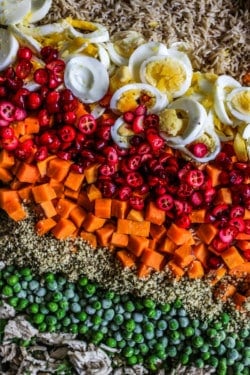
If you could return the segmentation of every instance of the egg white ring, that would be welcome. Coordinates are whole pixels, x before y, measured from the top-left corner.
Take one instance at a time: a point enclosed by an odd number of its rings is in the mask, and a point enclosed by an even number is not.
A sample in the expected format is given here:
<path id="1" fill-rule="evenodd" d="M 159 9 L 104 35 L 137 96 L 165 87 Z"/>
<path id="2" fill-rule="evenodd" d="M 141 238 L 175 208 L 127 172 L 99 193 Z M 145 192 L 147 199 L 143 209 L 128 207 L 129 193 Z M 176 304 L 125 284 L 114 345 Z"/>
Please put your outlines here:
<path id="1" fill-rule="evenodd" d="M 31 15 L 28 19 L 30 23 L 38 22 L 39 21 L 46 16 L 46 15 L 49 11 L 52 4 L 52 0 L 31 0 Z"/>
<path id="2" fill-rule="evenodd" d="M 123 116 L 120 116 L 111 127 L 111 136 L 113 140 L 120 148 L 127 149 L 131 146 L 129 140 L 132 137 L 130 136 L 122 136 L 118 134 L 119 129 L 123 124 L 124 126 L 125 122 L 123 118 Z"/>
<path id="3" fill-rule="evenodd" d="M 233 122 L 228 115 L 227 111 L 225 106 L 226 94 L 225 88 L 228 87 L 237 88 L 241 87 L 240 83 L 230 76 L 226 75 L 222 75 L 217 78 L 217 79 L 215 83 L 214 96 L 214 108 L 217 115 L 221 122 L 226 125 L 233 125 Z"/>
<path id="4" fill-rule="evenodd" d="M 17 23 L 21 22 L 26 15 L 30 12 L 31 8 L 31 0 L 2 0 L 0 3 L 0 24 L 5 25 L 17 24 Z"/>
<path id="5" fill-rule="evenodd" d="M 8 28 L 8 30 L 14 34 L 18 41 L 19 41 L 23 44 L 29 47 L 33 52 L 38 53 L 39 53 L 42 47 L 42 45 L 35 39 L 30 35 L 27 34 L 20 29 L 20 24 L 18 27 L 15 25 L 9 25 Z"/>
<path id="6" fill-rule="evenodd" d="M 166 107 L 168 103 L 168 101 L 167 96 L 160 92 L 158 89 L 151 85 L 142 83 L 132 83 L 123 86 L 114 92 L 110 102 L 110 107 L 113 112 L 118 114 L 122 114 L 121 113 L 117 108 L 117 104 L 122 94 L 128 91 L 136 89 L 136 90 L 150 92 L 155 99 L 155 103 L 153 107 L 148 107 L 148 113 L 156 113 L 160 111 Z"/>
<path id="7" fill-rule="evenodd" d="M 165 132 L 161 131 L 160 134 L 169 145 L 175 148 L 179 148 L 188 144 L 195 140 L 203 131 L 207 123 L 207 114 L 205 108 L 198 102 L 192 99 L 188 98 L 180 98 L 169 104 L 167 108 L 173 109 L 177 109 L 182 110 L 188 113 L 188 123 L 186 128 L 184 132 L 181 136 L 167 136 Z"/>
<path id="8" fill-rule="evenodd" d="M 106 69 L 109 69 L 110 65 L 110 59 L 109 55 L 106 50 L 102 44 L 98 43 L 97 45 L 96 43 L 98 50 L 98 55 L 100 62 L 104 65 Z"/>
<path id="9" fill-rule="evenodd" d="M 85 103 L 93 103 L 99 101 L 106 93 L 108 89 L 109 85 L 109 77 L 106 69 L 102 63 L 98 60 L 94 58 L 87 56 L 80 55 L 76 55 L 67 62 L 64 74 L 64 78 L 65 86 L 72 91 L 75 96 Z"/>
<path id="10" fill-rule="evenodd" d="M 244 138 L 250 145 L 250 123 L 248 124 L 247 124 L 242 133 L 242 138 Z"/>
<path id="11" fill-rule="evenodd" d="M 124 57 L 117 52 L 114 46 L 114 43 L 110 43 L 112 42 L 106 44 L 106 48 L 109 54 L 111 60 L 115 65 L 120 66 L 128 65 L 128 63 L 129 59 Z"/>
<path id="12" fill-rule="evenodd" d="M 250 93 L 250 87 L 242 87 L 232 90 L 226 97 L 226 103 L 227 107 L 233 116 L 239 120 L 241 120 L 245 122 L 250 122 L 250 115 L 245 114 L 241 112 L 234 108 L 231 101 L 233 99 L 234 95 L 243 91 L 249 91 Z"/>
<path id="13" fill-rule="evenodd" d="M 15 61 L 16 55 L 19 47 L 19 43 L 18 42 L 14 35 L 8 30 L 1 28 L 0 29 L 0 38 L 1 42 L 0 47 L 0 71 L 1 71 L 5 69 Z"/>
<path id="14" fill-rule="evenodd" d="M 156 61 L 163 60 L 169 57 L 170 58 L 177 61 L 184 69 L 185 71 L 186 77 L 179 90 L 175 91 L 176 92 L 171 92 L 171 96 L 174 98 L 181 96 L 187 91 L 191 84 L 192 74 L 192 68 L 191 64 L 189 60 L 185 54 L 176 50 L 168 50 L 167 54 L 162 55 L 154 56 L 148 58 L 141 64 L 139 73 L 141 81 L 145 83 L 151 83 L 147 80 L 146 73 L 146 68 L 149 63 Z"/>
<path id="15" fill-rule="evenodd" d="M 93 109 L 91 112 L 91 114 L 94 118 L 98 119 L 97 118 L 101 117 L 104 113 L 106 109 L 105 108 L 105 107 L 100 106 L 102 105 L 97 104 Z"/>
<path id="16" fill-rule="evenodd" d="M 96 28 L 97 29 L 89 33 L 83 33 L 77 30 L 71 25 L 68 22 L 70 33 L 75 37 L 81 37 L 85 39 L 85 40 L 89 40 L 92 43 L 99 43 L 108 42 L 109 40 L 109 33 L 106 27 L 98 23 L 92 22 L 92 23 Z"/>
<path id="17" fill-rule="evenodd" d="M 141 45 L 134 50 L 129 59 L 128 65 L 131 72 L 133 78 L 136 82 L 140 82 L 140 67 L 144 60 L 148 58 L 153 56 L 164 55 L 166 54 L 168 49 L 167 48 L 163 43 L 157 42 L 149 42 Z"/>

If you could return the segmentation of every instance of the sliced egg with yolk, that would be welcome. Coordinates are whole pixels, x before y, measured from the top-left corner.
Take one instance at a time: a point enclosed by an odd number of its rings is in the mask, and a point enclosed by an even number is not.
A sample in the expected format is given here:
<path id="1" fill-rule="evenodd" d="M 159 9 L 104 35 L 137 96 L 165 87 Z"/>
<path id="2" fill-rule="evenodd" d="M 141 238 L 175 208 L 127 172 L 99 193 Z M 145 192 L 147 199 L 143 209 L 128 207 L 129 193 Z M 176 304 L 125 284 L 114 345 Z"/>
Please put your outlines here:
<path id="1" fill-rule="evenodd" d="M 98 60 L 94 58 L 87 56 L 81 55 L 77 55 L 68 60 L 65 69 L 64 78 L 65 86 L 72 91 L 73 94 L 80 99 L 83 103 L 93 103 L 98 101 L 105 95 L 108 90 L 109 84 L 109 78 L 107 70 L 103 64 Z"/>
<path id="2" fill-rule="evenodd" d="M 141 45 L 137 48 L 135 50 L 131 55 L 129 59 L 128 65 L 131 71 L 132 76 L 133 78 L 136 82 L 140 82 L 141 81 L 140 72 L 140 68 L 142 63 L 148 58 L 159 55 L 165 55 L 167 52 L 167 48 L 163 43 L 155 42 L 149 42 Z"/>
<path id="3" fill-rule="evenodd" d="M 108 42 L 109 40 L 109 33 L 106 27 L 99 23 L 86 21 L 83 20 L 73 19 L 71 17 L 67 17 L 69 18 L 66 18 L 66 22 L 70 25 L 70 31 L 74 37 L 82 37 L 83 39 L 92 43 L 99 43 Z"/>
<path id="4" fill-rule="evenodd" d="M 217 115 L 221 122 L 224 124 L 233 126 L 234 124 L 233 120 L 230 117 L 225 104 L 226 104 L 226 98 L 227 96 L 233 89 L 241 87 L 240 83 L 236 80 L 230 76 L 226 75 L 222 75 L 217 78 L 217 79 L 215 83 L 214 94 L 214 108 Z"/>
<path id="5" fill-rule="evenodd" d="M 172 98 L 176 98 L 181 96 L 187 91 L 191 84 L 192 76 L 192 66 L 190 61 L 188 57 L 185 53 L 172 49 L 168 49 L 163 55 L 153 56 L 148 58 L 141 64 L 140 69 L 140 78 L 142 82 L 148 83 L 156 87 L 161 91 L 168 95 L 168 97 Z"/>
<path id="6" fill-rule="evenodd" d="M 241 87 L 233 90 L 226 96 L 226 103 L 227 107 L 232 115 L 237 119 L 246 122 L 250 122 L 250 87 Z"/>
<path id="7" fill-rule="evenodd" d="M 24 17 L 30 12 L 31 8 L 31 0 L 3 0 L 1 1 L 0 2 L 0 24 L 5 25 L 17 24 L 17 23 L 21 22 Z"/>
<path id="8" fill-rule="evenodd" d="M 171 117 L 167 116 L 168 117 L 161 116 L 161 112 L 159 115 L 160 121 L 160 133 L 162 137 L 170 146 L 174 148 L 178 148 L 186 145 L 194 141 L 202 132 L 207 122 L 207 114 L 205 108 L 198 102 L 192 99 L 188 98 L 179 98 L 174 101 L 168 105 L 167 110 L 174 110 Z M 173 128 L 177 125 L 178 129 L 176 132 Z M 177 120 L 178 118 L 179 122 Z"/>
<path id="9" fill-rule="evenodd" d="M 120 114 L 129 111 L 135 110 L 138 105 L 142 104 L 146 106 L 149 113 L 156 113 L 162 110 L 168 104 L 166 95 L 163 95 L 159 90 L 152 86 L 147 84 L 139 83 L 132 83 L 123 86 L 116 90 L 113 95 L 110 102 L 110 107 L 113 112 Z"/>
<path id="10" fill-rule="evenodd" d="M 18 42 L 14 35 L 8 30 L 6 29 L 0 28 L 0 71 L 4 70 L 6 68 L 10 65 L 15 61 L 16 56 L 19 46 Z"/>
<path id="11" fill-rule="evenodd" d="M 122 148 L 126 149 L 130 147 L 130 141 L 131 137 L 135 135 L 129 124 L 128 124 L 124 121 L 123 116 L 120 116 L 111 127 L 111 136 L 114 142 L 121 148 Z"/>

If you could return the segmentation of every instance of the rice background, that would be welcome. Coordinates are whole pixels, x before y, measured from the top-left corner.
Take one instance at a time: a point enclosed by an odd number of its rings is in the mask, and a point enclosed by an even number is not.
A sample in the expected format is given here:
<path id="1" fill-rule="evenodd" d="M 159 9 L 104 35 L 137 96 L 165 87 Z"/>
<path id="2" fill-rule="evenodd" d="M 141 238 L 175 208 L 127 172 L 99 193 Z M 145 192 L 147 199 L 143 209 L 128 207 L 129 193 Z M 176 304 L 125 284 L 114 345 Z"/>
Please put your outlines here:
<path id="1" fill-rule="evenodd" d="M 70 15 L 74 17 L 99 22 L 107 26 L 112 36 L 113 32 L 131 29 L 142 32 L 146 39 L 151 40 L 163 41 L 169 45 L 174 42 L 185 42 L 187 50 L 192 60 L 194 70 L 210 71 L 220 74 L 229 74 L 239 79 L 250 67 L 249 61 L 250 51 L 250 24 L 249 20 L 250 0 L 126 0 L 109 0 L 105 1 L 89 0 L 54 0 L 49 14 L 42 23 L 52 22 Z"/>

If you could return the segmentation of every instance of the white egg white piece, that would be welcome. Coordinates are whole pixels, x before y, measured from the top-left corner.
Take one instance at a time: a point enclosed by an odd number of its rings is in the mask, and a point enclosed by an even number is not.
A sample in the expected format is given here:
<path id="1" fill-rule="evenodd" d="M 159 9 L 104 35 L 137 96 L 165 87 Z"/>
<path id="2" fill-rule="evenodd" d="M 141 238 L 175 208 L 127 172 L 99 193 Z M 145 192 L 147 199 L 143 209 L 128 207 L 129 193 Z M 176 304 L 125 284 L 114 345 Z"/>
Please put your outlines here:
<path id="1" fill-rule="evenodd" d="M 151 95 L 151 97 L 155 99 L 155 102 L 153 106 L 147 108 L 149 114 L 150 113 L 156 113 L 160 111 L 167 106 L 168 103 L 167 96 L 161 93 L 159 90 L 152 86 L 147 84 L 141 83 L 132 83 L 123 86 L 114 92 L 110 102 L 110 107 L 113 112 L 119 114 L 121 114 L 121 112 L 118 108 L 118 103 L 120 99 L 123 95 L 129 94 L 130 91 L 135 91 L 133 90 L 143 93 L 147 93 Z"/>
<path id="2" fill-rule="evenodd" d="M 203 131 L 207 123 L 207 114 L 205 109 L 199 102 L 189 98 L 179 98 L 169 104 L 167 108 L 181 110 L 187 113 L 188 117 L 188 123 L 182 135 L 176 136 L 168 136 L 165 132 L 161 131 L 161 135 L 165 140 L 171 147 L 176 148 L 182 147 L 194 141 Z"/>
<path id="3" fill-rule="evenodd" d="M 31 0 L 31 13 L 28 19 L 31 23 L 37 22 L 44 18 L 49 11 L 52 4 L 52 0 Z"/>
<path id="4" fill-rule="evenodd" d="M 83 32 L 79 31 L 73 26 L 74 24 L 74 20 L 72 20 L 73 25 L 69 22 L 71 21 L 66 20 L 69 24 L 69 29 L 72 36 L 77 37 L 81 37 L 88 41 L 92 43 L 99 43 L 108 42 L 109 40 L 109 33 L 106 27 L 98 23 L 94 22 L 89 23 L 96 29 L 93 31 L 87 32 Z"/>
<path id="5" fill-rule="evenodd" d="M 157 85 L 158 83 L 156 80 L 154 83 L 152 78 L 150 79 L 147 75 L 147 67 L 149 64 L 153 64 L 158 62 L 164 64 L 165 60 L 167 64 L 169 60 L 170 61 L 175 64 L 176 67 L 180 67 L 184 71 L 185 75 L 183 82 L 181 82 L 179 87 L 174 91 L 170 91 L 169 94 L 174 98 L 180 97 L 187 91 L 191 84 L 192 76 L 192 65 L 188 57 L 185 53 L 178 51 L 174 49 L 167 49 L 163 55 L 152 56 L 148 58 L 141 64 L 140 69 L 140 78 L 142 82 L 152 84 L 159 88 Z M 171 68 L 170 77 L 168 77 L 169 82 L 170 81 L 175 79 L 174 73 Z M 164 88 L 164 92 L 168 92 L 167 84 Z"/>
<path id="6" fill-rule="evenodd" d="M 0 3 L 0 24 L 5 25 L 17 24 L 17 23 L 21 22 L 26 15 L 30 12 L 31 8 L 31 0 L 2 0 Z"/>
<path id="7" fill-rule="evenodd" d="M 250 123 L 248 124 L 247 124 L 242 133 L 242 138 L 249 142 L 250 144 Z"/>
<path id="8" fill-rule="evenodd" d="M 114 43 L 109 42 L 109 43 L 106 44 L 106 48 L 109 54 L 111 60 L 115 65 L 119 66 L 128 65 L 128 58 L 124 57 L 116 51 Z"/>
<path id="9" fill-rule="evenodd" d="M 133 78 L 136 82 L 140 82 L 140 67 L 144 60 L 150 57 L 160 55 L 165 55 L 167 52 L 167 48 L 163 43 L 155 42 L 149 42 L 139 46 L 130 56 L 128 65 L 130 69 Z"/>
<path id="10" fill-rule="evenodd" d="M 131 136 L 121 135 L 119 132 L 122 126 L 126 125 L 125 120 L 124 122 L 123 116 L 120 116 L 115 122 L 113 126 L 112 124 L 111 131 L 111 136 L 113 140 L 120 148 L 127 149 L 131 146 L 129 141 Z"/>
<path id="11" fill-rule="evenodd" d="M 80 99 L 83 103 L 93 103 L 99 101 L 106 93 L 108 89 L 109 85 L 109 77 L 107 71 L 105 67 L 101 62 L 94 58 L 82 55 L 77 55 L 68 60 L 65 70 L 64 77 L 65 86 L 72 91 L 73 94 Z"/>
<path id="12" fill-rule="evenodd" d="M 97 45 L 98 51 L 98 55 L 100 62 L 104 65 L 106 69 L 109 69 L 110 67 L 110 59 L 109 55 L 104 47 L 101 43 L 98 43 Z"/>
<path id="13" fill-rule="evenodd" d="M 0 28 L 0 71 L 4 70 L 6 68 L 10 65 L 15 61 L 17 52 L 19 47 L 19 43 L 15 37 L 10 31 L 6 29 Z"/>
<path id="14" fill-rule="evenodd" d="M 250 122 L 250 87 L 241 87 L 233 90 L 226 96 L 226 103 L 227 107 L 232 115 L 237 119 L 246 122 Z"/>
<path id="15" fill-rule="evenodd" d="M 233 120 L 229 117 L 225 104 L 226 98 L 228 91 L 237 88 L 241 87 L 241 84 L 236 80 L 230 76 L 226 75 L 222 75 L 217 78 L 217 79 L 215 83 L 214 96 L 214 108 L 217 115 L 221 122 L 226 125 L 234 125 Z"/>
<path id="16" fill-rule="evenodd" d="M 33 52 L 38 53 L 39 53 L 42 47 L 42 46 L 33 36 L 29 35 L 24 32 L 23 31 L 21 25 L 18 26 L 18 27 L 15 25 L 9 25 L 8 28 L 10 32 L 14 34 L 17 39 L 21 44 L 25 45 L 30 48 Z"/>
<path id="17" fill-rule="evenodd" d="M 92 116 L 97 119 L 98 118 L 102 116 L 106 109 L 100 105 L 98 104 L 96 104 L 92 110 L 91 113 Z"/>

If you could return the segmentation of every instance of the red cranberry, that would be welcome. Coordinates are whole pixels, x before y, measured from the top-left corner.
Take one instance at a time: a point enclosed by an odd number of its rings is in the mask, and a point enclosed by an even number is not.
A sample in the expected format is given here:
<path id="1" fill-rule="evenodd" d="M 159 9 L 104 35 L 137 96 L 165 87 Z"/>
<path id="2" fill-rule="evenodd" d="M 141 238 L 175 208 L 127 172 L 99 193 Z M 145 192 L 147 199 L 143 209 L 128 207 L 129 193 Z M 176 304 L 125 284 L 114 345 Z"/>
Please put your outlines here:
<path id="1" fill-rule="evenodd" d="M 146 129 L 151 128 L 158 128 L 159 124 L 159 116 L 155 114 L 149 114 L 145 116 L 144 122 L 144 126 Z"/>
<path id="2" fill-rule="evenodd" d="M 15 69 L 17 77 L 23 79 L 27 78 L 31 72 L 32 67 L 32 63 L 28 60 L 23 59 L 18 62 Z"/>
<path id="3" fill-rule="evenodd" d="M 38 68 L 34 73 L 34 81 L 39 84 L 42 85 L 46 85 L 48 83 L 49 79 L 49 75 L 47 70 L 43 68 Z"/>
<path id="4" fill-rule="evenodd" d="M 192 152 L 194 156 L 198 158 L 202 158 L 206 156 L 204 155 L 207 155 L 208 151 L 206 144 L 199 142 L 194 144 L 190 147 L 190 151 Z"/>
<path id="5" fill-rule="evenodd" d="M 157 207 L 164 211 L 168 211 L 172 209 L 174 206 L 174 201 L 173 197 L 169 194 L 164 194 L 160 196 L 156 199 L 156 203 L 155 201 Z"/>
<path id="6" fill-rule="evenodd" d="M 204 174 L 201 170 L 197 169 L 195 169 L 187 172 L 185 179 L 190 186 L 195 189 L 199 188 L 203 184 L 204 180 Z"/>
<path id="7" fill-rule="evenodd" d="M 0 136 L 4 139 L 9 139 L 13 138 L 14 134 L 14 131 L 12 127 L 7 126 L 0 129 Z"/>
<path id="8" fill-rule="evenodd" d="M 3 148 L 4 149 L 8 151 L 12 151 L 16 149 L 18 147 L 19 141 L 18 143 L 18 139 L 15 135 L 11 138 L 8 138 L 2 139 L 1 144 Z"/>
<path id="9" fill-rule="evenodd" d="M 27 105 L 30 109 L 34 110 L 39 108 L 41 106 L 42 102 L 42 100 L 40 94 L 36 92 L 31 92 L 27 97 Z"/>
<path id="10" fill-rule="evenodd" d="M 40 52 L 42 59 L 47 63 L 58 58 L 58 51 L 55 49 L 49 46 L 46 46 L 42 48 Z"/>
<path id="11" fill-rule="evenodd" d="M 38 115 L 39 125 L 42 127 L 48 127 L 51 123 L 51 119 L 47 110 L 48 109 L 42 109 L 39 111 L 37 117 Z"/>
<path id="12" fill-rule="evenodd" d="M 17 55 L 18 59 L 30 60 L 31 59 L 33 54 L 32 53 L 31 49 L 27 47 L 20 47 L 18 50 L 18 51 Z"/>
<path id="13" fill-rule="evenodd" d="M 132 111 L 128 111 L 123 114 L 123 118 L 126 123 L 132 123 L 134 119 L 135 115 Z"/>
<path id="14" fill-rule="evenodd" d="M 122 187 L 118 189 L 118 195 L 119 199 L 123 201 L 127 201 L 131 195 L 132 194 L 132 190 L 131 187 L 125 185 L 125 186 Z"/>
<path id="15" fill-rule="evenodd" d="M 185 215 L 182 215 L 175 220 L 175 224 L 180 227 L 183 228 L 188 229 L 191 225 L 191 221 L 189 217 L 190 216 L 183 214 Z"/>
<path id="16" fill-rule="evenodd" d="M 63 117 L 62 117 L 64 122 L 69 125 L 73 125 L 74 124 L 76 120 L 76 116 L 75 112 L 71 111 L 68 111 L 63 113 Z"/>
<path id="17" fill-rule="evenodd" d="M 222 265 L 222 261 L 220 257 L 215 255 L 211 255 L 208 259 L 208 267 L 211 269 L 217 269 Z"/>
<path id="18" fill-rule="evenodd" d="M 100 175 L 106 176 L 110 176 L 114 174 L 115 173 L 115 169 L 114 165 L 104 164 L 99 167 L 99 171 Z"/>
<path id="19" fill-rule="evenodd" d="M 144 206 L 144 199 L 142 197 L 136 196 L 131 196 L 129 199 L 129 203 L 130 207 L 136 210 L 140 210 L 139 211 L 143 210 Z"/>
<path id="20" fill-rule="evenodd" d="M 76 132 L 75 128 L 69 125 L 65 125 L 59 129 L 58 132 L 58 133 L 60 137 L 63 142 L 71 142 L 75 139 L 76 133 Z"/>
<path id="21" fill-rule="evenodd" d="M 143 183 L 144 182 L 142 177 L 140 173 L 136 171 L 135 172 L 131 172 L 127 173 L 126 178 L 127 184 L 132 187 L 136 188 L 141 186 Z"/>
<path id="22" fill-rule="evenodd" d="M 100 127 L 97 131 L 97 136 L 101 138 L 101 140 L 109 141 L 111 138 L 111 133 L 110 126 L 104 126 Z"/>
<path id="23" fill-rule="evenodd" d="M 36 161 L 38 162 L 41 161 L 45 160 L 48 156 L 48 151 L 46 146 L 39 146 L 34 156 Z"/>
<path id="24" fill-rule="evenodd" d="M 81 116 L 78 122 L 77 126 L 80 131 L 84 134 L 89 135 L 94 133 L 97 127 L 96 119 L 90 114 L 86 114 L 82 116 Z"/>
<path id="25" fill-rule="evenodd" d="M 232 170 L 229 174 L 229 182 L 234 185 L 238 185 L 242 183 L 244 178 L 243 175 L 240 170 Z"/>

